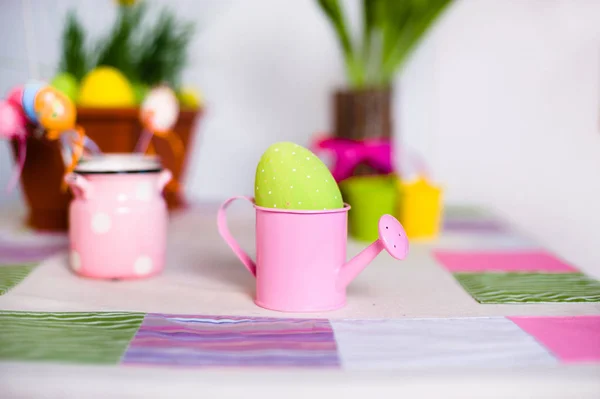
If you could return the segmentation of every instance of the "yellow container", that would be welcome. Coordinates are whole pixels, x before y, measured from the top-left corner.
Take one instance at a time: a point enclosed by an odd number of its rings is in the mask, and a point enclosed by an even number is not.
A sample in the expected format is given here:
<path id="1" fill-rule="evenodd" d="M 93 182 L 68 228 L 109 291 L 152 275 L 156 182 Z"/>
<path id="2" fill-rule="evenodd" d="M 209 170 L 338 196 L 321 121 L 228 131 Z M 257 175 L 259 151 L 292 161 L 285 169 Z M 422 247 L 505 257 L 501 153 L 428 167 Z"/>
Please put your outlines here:
<path id="1" fill-rule="evenodd" d="M 422 178 L 409 182 L 399 181 L 399 219 L 405 229 L 407 236 L 411 239 L 434 239 L 439 235 L 440 227 L 442 222 L 443 204 L 441 187 L 432 185 Z"/>

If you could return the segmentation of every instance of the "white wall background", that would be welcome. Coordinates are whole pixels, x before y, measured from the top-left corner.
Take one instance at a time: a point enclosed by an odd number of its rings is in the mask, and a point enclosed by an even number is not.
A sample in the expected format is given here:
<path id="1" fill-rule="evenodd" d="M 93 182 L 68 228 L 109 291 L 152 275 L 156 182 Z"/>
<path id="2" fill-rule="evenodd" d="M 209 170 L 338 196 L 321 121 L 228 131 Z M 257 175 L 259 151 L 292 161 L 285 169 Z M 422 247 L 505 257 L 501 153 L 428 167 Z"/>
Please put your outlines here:
<path id="1" fill-rule="evenodd" d="M 543 243 L 595 275 L 600 275 L 600 74 L 600 0 L 458 0 L 422 44 L 398 78 L 396 112 L 399 138 L 425 155 L 438 179 L 446 185 L 448 201 L 482 203 L 495 209 Z M 199 126 L 199 136 L 187 180 L 188 195 L 201 200 L 219 200 L 232 194 L 251 193 L 254 167 L 263 150 L 273 141 L 290 140 L 307 145 L 312 135 L 329 129 L 329 92 L 344 82 L 337 44 L 329 26 L 312 0 L 155 0 L 160 4 L 171 4 L 181 15 L 196 20 L 200 29 L 192 46 L 192 61 L 185 80 L 202 91 L 208 104 L 206 117 Z M 32 76 L 28 66 L 33 61 L 42 78 L 51 78 L 58 60 L 58 40 L 65 10 L 75 6 L 93 35 L 103 31 L 115 15 L 111 1 L 0 0 L 0 93 Z M 23 20 L 23 4 L 31 3 L 35 51 L 28 53 Z M 12 168 L 12 160 L 6 144 L 0 142 L 0 187 L 5 185 Z M 3 203 L 20 200 L 19 192 L 0 198 Z M 346 0 L 356 18 L 356 0 Z"/>

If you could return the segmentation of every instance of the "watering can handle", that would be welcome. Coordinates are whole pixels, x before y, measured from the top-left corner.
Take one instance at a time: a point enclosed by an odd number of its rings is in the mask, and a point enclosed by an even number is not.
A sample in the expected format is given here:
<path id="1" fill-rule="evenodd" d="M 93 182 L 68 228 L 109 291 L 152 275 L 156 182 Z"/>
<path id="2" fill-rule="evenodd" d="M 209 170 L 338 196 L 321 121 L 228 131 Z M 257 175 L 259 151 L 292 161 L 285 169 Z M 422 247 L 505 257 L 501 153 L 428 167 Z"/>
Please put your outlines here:
<path id="1" fill-rule="evenodd" d="M 236 196 L 230 198 L 224 202 L 218 210 L 217 221 L 219 233 L 246 268 L 252 275 L 256 277 L 256 264 L 247 253 L 243 251 L 228 229 L 226 213 L 227 207 L 234 201 L 238 199 L 245 199 L 254 205 L 254 198 L 245 196 Z"/>
<path id="2" fill-rule="evenodd" d="M 93 194 L 93 188 L 90 182 L 81 176 L 80 176 L 75 173 L 71 172 L 66 174 L 64 178 L 64 182 L 70 186 L 73 193 L 77 195 L 83 199 L 89 199 Z"/>

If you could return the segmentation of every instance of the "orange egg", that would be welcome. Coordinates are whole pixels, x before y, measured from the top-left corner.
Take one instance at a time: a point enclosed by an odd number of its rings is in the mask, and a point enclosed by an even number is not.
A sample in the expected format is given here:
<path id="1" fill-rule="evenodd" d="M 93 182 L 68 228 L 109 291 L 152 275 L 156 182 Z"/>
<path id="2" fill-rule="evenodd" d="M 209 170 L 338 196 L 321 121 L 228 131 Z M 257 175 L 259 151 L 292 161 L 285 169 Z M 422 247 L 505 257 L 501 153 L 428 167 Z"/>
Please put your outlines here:
<path id="1" fill-rule="evenodd" d="M 76 108 L 72 101 L 64 94 L 52 87 L 46 86 L 39 91 L 36 96 L 34 102 L 34 109 L 40 125 L 48 130 L 63 131 L 69 130 L 75 128 L 76 116 Z"/>

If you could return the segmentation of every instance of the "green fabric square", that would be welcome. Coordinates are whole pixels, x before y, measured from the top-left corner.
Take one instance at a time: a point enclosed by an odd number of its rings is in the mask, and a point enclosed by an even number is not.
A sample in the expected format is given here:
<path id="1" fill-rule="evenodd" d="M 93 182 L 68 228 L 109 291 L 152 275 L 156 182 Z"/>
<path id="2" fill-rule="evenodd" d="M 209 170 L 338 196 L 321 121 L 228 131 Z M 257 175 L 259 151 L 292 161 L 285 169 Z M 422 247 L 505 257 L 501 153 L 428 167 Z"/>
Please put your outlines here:
<path id="1" fill-rule="evenodd" d="M 581 273 L 454 273 L 455 277 L 467 292 L 471 294 L 478 302 L 486 304 L 513 303 L 541 303 L 564 302 L 600 302 L 600 282 Z"/>
<path id="2" fill-rule="evenodd" d="M 105 312 L 83 313 L 84 312 L 61 313 L 16 312 L 0 311 L 0 360 L 37 361 L 101 364 L 117 364 L 137 331 L 144 317 L 144 313 Z"/>
<path id="3" fill-rule="evenodd" d="M 37 265 L 26 264 L 22 265 L 0 265 L 0 296 L 5 294 L 12 288 L 24 280 L 35 267 Z"/>

